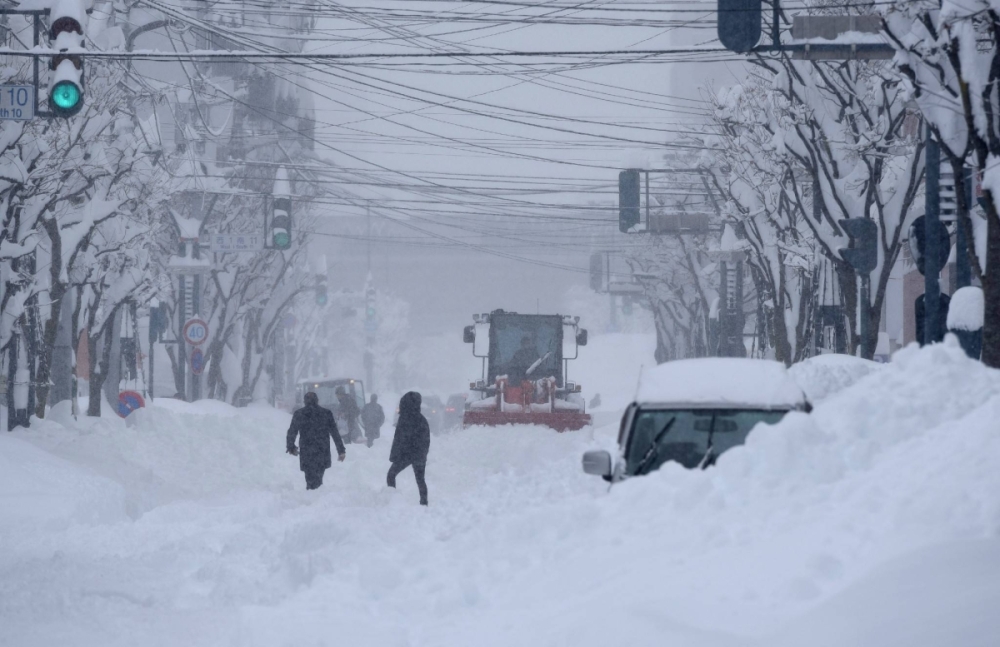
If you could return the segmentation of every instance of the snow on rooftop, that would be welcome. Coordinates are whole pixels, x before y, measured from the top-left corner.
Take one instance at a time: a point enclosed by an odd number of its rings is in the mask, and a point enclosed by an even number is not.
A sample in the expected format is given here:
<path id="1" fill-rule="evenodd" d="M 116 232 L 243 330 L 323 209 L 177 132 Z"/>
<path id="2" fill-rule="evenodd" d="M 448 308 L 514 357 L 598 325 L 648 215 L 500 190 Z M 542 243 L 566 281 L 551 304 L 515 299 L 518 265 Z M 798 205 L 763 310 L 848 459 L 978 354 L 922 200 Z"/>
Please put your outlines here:
<path id="1" fill-rule="evenodd" d="M 729 358 L 701 358 L 671 361 L 643 371 L 635 398 L 637 402 L 745 405 L 766 408 L 793 408 L 803 406 L 806 401 L 803 391 L 789 375 L 783 364 L 768 360 Z"/>

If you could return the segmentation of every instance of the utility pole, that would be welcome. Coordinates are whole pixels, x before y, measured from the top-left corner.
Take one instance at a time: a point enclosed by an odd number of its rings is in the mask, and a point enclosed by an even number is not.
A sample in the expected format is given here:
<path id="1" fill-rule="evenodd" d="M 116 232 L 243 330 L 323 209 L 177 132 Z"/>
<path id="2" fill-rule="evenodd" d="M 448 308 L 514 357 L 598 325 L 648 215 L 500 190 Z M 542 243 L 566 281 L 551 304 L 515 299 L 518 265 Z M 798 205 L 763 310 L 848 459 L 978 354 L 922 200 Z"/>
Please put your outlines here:
<path id="1" fill-rule="evenodd" d="M 371 274 L 371 217 L 370 200 L 366 202 L 367 235 L 366 233 L 367 247 L 367 274 L 370 278 Z"/>

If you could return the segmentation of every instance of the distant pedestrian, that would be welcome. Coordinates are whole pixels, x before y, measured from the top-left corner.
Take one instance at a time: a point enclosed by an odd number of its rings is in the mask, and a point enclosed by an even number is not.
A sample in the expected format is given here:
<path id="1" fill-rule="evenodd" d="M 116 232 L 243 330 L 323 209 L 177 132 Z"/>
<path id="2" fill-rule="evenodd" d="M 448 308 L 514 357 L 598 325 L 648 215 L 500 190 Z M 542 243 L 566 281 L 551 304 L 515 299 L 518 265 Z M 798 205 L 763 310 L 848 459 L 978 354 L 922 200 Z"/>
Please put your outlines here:
<path id="1" fill-rule="evenodd" d="M 331 411 L 319 406 L 317 393 L 309 392 L 304 395 L 304 406 L 293 414 L 291 424 L 287 433 L 286 444 L 287 453 L 298 456 L 300 460 L 300 470 L 304 472 L 307 490 L 318 489 L 322 484 L 324 471 L 332 466 L 330 441 L 332 437 L 338 452 L 338 461 L 343 461 L 347 453 Z M 299 447 L 295 444 L 297 435 L 299 439 Z"/>
<path id="2" fill-rule="evenodd" d="M 349 442 L 360 442 L 361 438 L 361 433 L 358 421 L 360 414 L 360 409 L 352 394 L 347 393 L 343 386 L 338 386 L 336 390 L 336 396 L 338 400 L 340 413 L 344 418 L 348 433 L 347 435 Z"/>
<path id="3" fill-rule="evenodd" d="M 380 437 L 380 429 L 385 421 L 385 416 L 383 408 L 378 403 L 378 396 L 373 394 L 369 402 L 362 408 L 360 416 L 362 425 L 364 429 L 368 447 L 372 447 L 374 441 Z"/>
<path id="4" fill-rule="evenodd" d="M 421 505 L 428 505 L 428 496 L 425 475 L 426 462 L 430 444 L 430 430 L 427 420 L 421 413 L 421 395 L 416 392 L 408 392 L 401 399 L 399 405 L 399 416 L 390 453 L 391 465 L 387 475 L 387 486 L 395 488 L 397 475 L 407 467 L 412 466 L 419 491 Z"/>

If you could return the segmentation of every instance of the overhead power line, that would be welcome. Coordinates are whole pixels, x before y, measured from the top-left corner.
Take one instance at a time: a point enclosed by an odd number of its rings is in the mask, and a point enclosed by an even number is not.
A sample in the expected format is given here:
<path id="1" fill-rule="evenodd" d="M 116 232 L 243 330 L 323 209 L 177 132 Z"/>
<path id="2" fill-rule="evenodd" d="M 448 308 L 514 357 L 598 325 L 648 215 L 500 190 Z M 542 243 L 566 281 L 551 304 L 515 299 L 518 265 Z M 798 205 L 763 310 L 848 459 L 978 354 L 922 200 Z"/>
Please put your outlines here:
<path id="1" fill-rule="evenodd" d="M 130 52 L 81 50 L 81 54 L 88 58 L 114 60 L 177 61 L 195 62 L 252 60 L 253 61 L 304 61 L 311 62 L 336 60 L 343 61 L 378 59 L 478 58 L 583 57 L 608 56 L 632 56 L 645 57 L 698 54 L 724 54 L 729 51 L 720 47 L 676 48 L 645 50 L 572 50 L 528 51 L 448 51 L 397 53 L 384 52 L 366 53 L 320 53 L 211 50 L 196 50 L 185 52 L 170 52 L 147 50 L 139 50 Z M 22 57 L 51 56 L 61 54 L 56 50 L 39 48 L 28 51 L 0 47 L 0 56 L 18 56 Z M 744 60 L 744 57 L 735 57 L 731 60 Z"/>

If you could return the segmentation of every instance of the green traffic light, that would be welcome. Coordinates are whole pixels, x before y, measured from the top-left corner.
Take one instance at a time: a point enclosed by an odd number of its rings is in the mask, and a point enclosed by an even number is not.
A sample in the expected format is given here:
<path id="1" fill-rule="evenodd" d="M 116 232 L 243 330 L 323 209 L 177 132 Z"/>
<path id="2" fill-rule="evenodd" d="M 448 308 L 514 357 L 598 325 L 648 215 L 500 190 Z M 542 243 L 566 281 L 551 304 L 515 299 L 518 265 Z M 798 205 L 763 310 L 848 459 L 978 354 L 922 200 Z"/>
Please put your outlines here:
<path id="1" fill-rule="evenodd" d="M 77 108 L 80 103 L 82 98 L 82 94 L 79 87 L 74 83 L 70 81 L 59 81 L 53 88 L 51 94 L 52 101 L 57 108 L 64 111 L 71 111 Z"/>
<path id="2" fill-rule="evenodd" d="M 287 249 L 290 245 L 290 237 L 289 233 L 285 232 L 276 232 L 273 236 L 273 243 L 275 248 L 282 249 Z"/>

